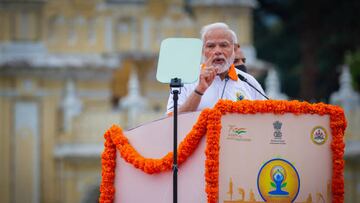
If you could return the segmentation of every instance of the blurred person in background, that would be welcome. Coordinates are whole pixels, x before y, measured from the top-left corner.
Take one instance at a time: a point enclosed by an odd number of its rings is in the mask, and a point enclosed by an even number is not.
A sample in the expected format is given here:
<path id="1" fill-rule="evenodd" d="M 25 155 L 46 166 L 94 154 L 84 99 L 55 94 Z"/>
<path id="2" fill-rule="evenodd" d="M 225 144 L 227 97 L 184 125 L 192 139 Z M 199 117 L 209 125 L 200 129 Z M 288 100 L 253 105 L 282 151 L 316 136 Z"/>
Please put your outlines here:
<path id="1" fill-rule="evenodd" d="M 246 59 L 243 52 L 240 48 L 240 45 L 238 44 L 234 45 L 237 46 L 237 49 L 235 49 L 235 55 L 234 64 L 235 68 L 242 71 L 247 73 L 247 67 L 245 66 L 246 60 Z"/>

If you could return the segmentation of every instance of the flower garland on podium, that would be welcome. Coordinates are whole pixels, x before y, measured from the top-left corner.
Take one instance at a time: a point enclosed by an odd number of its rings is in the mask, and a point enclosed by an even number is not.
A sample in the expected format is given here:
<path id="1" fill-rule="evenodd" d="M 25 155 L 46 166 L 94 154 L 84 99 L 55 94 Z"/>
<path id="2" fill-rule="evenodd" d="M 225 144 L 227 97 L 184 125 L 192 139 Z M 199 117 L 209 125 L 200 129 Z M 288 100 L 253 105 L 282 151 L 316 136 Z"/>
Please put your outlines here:
<path id="1" fill-rule="evenodd" d="M 227 100 L 220 100 L 213 109 L 206 109 L 202 111 L 196 123 L 178 147 L 178 163 L 181 164 L 191 155 L 197 147 L 202 137 L 206 135 L 206 147 L 205 152 L 206 156 L 205 165 L 205 179 L 206 185 L 205 191 L 207 195 L 208 203 L 216 203 L 218 200 L 219 159 L 219 151 L 220 147 L 219 143 L 221 127 L 221 117 L 227 113 L 249 114 L 264 113 L 272 113 L 277 114 L 292 113 L 296 115 L 305 114 L 329 115 L 332 138 L 331 148 L 333 153 L 332 160 L 333 164 L 332 187 L 333 202 L 340 203 L 344 202 L 344 176 L 343 178 L 344 162 L 343 158 L 345 145 L 343 138 L 346 126 L 346 122 L 343 110 L 339 107 L 322 103 L 314 104 L 310 104 L 306 102 L 292 101 L 277 101 L 273 100 L 263 101 L 250 101 L 246 100 L 235 102 Z M 124 160 L 145 173 L 152 174 L 171 170 L 172 166 L 173 154 L 171 151 L 163 157 L 159 159 L 146 158 L 137 152 L 123 133 L 120 127 L 114 125 L 104 134 L 105 140 L 105 148 L 102 157 L 102 180 L 100 188 L 100 195 L 99 202 L 104 203 L 113 202 L 115 191 L 114 181 L 115 177 L 116 155 L 116 150 L 119 150 L 121 156 Z"/>

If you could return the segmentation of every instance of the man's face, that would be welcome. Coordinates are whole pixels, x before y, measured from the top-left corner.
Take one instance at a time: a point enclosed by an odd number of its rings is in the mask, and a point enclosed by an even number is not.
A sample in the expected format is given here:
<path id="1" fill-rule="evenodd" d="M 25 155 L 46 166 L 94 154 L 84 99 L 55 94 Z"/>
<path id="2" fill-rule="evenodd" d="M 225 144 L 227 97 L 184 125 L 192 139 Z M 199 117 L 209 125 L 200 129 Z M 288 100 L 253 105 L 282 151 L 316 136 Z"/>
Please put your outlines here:
<path id="1" fill-rule="evenodd" d="M 210 65 L 218 67 L 219 69 L 218 73 L 226 72 L 225 71 L 229 68 L 233 61 L 235 56 L 234 51 L 234 46 L 231 34 L 227 31 L 222 29 L 217 29 L 209 31 L 205 36 L 204 39 L 203 55 L 204 57 L 204 62 L 210 59 L 210 63 L 205 65 Z"/>

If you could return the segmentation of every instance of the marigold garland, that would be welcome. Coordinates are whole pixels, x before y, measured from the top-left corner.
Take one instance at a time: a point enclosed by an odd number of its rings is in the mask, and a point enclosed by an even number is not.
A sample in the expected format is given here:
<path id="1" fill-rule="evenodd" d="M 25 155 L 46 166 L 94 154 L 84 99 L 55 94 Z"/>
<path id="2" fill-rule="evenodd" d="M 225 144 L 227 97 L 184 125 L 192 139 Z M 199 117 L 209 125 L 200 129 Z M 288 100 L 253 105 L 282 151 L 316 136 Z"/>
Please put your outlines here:
<path id="1" fill-rule="evenodd" d="M 332 189 L 333 199 L 333 203 L 342 203 L 344 200 L 344 176 L 343 178 L 344 162 L 343 158 L 345 145 L 343 138 L 346 126 L 346 122 L 343 110 L 339 107 L 321 103 L 315 104 L 310 104 L 306 102 L 292 101 L 277 101 L 273 100 L 263 101 L 250 101 L 246 100 L 235 102 L 227 100 L 220 100 L 213 109 L 205 109 L 200 115 L 196 123 L 178 147 L 178 160 L 179 164 L 183 163 L 194 151 L 197 147 L 202 137 L 206 134 L 206 147 L 205 152 L 206 156 L 205 165 L 205 178 L 206 186 L 205 190 L 207 194 L 208 203 L 215 203 L 218 201 L 219 157 L 219 139 L 221 128 L 221 116 L 227 113 L 252 114 L 261 113 L 270 113 L 277 114 L 292 113 L 296 115 L 307 114 L 329 115 L 332 138 L 331 148 L 333 153 L 332 159 L 333 163 Z M 127 162 L 146 173 L 151 174 L 171 170 L 173 157 L 173 153 L 170 152 L 160 159 L 145 158 L 134 149 L 119 127 L 114 125 L 104 134 L 105 140 L 105 148 L 102 157 L 102 180 L 100 188 L 101 194 L 99 200 L 103 203 L 113 202 L 115 192 L 114 181 L 115 177 L 116 155 L 116 150 L 119 150 L 122 158 Z"/>

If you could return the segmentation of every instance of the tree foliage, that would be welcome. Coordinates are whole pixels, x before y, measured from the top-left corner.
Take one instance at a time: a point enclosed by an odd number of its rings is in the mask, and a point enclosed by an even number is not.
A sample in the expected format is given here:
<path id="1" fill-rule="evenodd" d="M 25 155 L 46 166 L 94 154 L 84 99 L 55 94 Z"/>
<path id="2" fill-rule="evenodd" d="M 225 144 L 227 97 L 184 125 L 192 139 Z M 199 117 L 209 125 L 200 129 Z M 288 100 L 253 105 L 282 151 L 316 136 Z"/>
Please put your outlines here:
<path id="1" fill-rule="evenodd" d="M 350 68 L 350 70 L 352 77 L 354 89 L 358 91 L 360 90 L 360 50 L 355 51 L 357 52 L 349 53 L 346 58 L 346 63 L 349 64 Z"/>
<path id="2" fill-rule="evenodd" d="M 339 1 L 331 0 L 303 1 L 305 0 L 259 0 L 259 7 L 255 12 L 255 47 L 257 48 L 259 58 L 266 60 L 275 64 L 279 69 L 282 80 L 283 91 L 292 98 L 303 99 L 311 101 L 327 101 L 330 94 L 338 89 L 338 79 L 340 71 L 339 67 L 345 62 L 345 53 L 350 51 L 352 52 L 360 47 L 360 21 L 358 20 L 360 16 L 360 1 L 356 0 Z"/>

